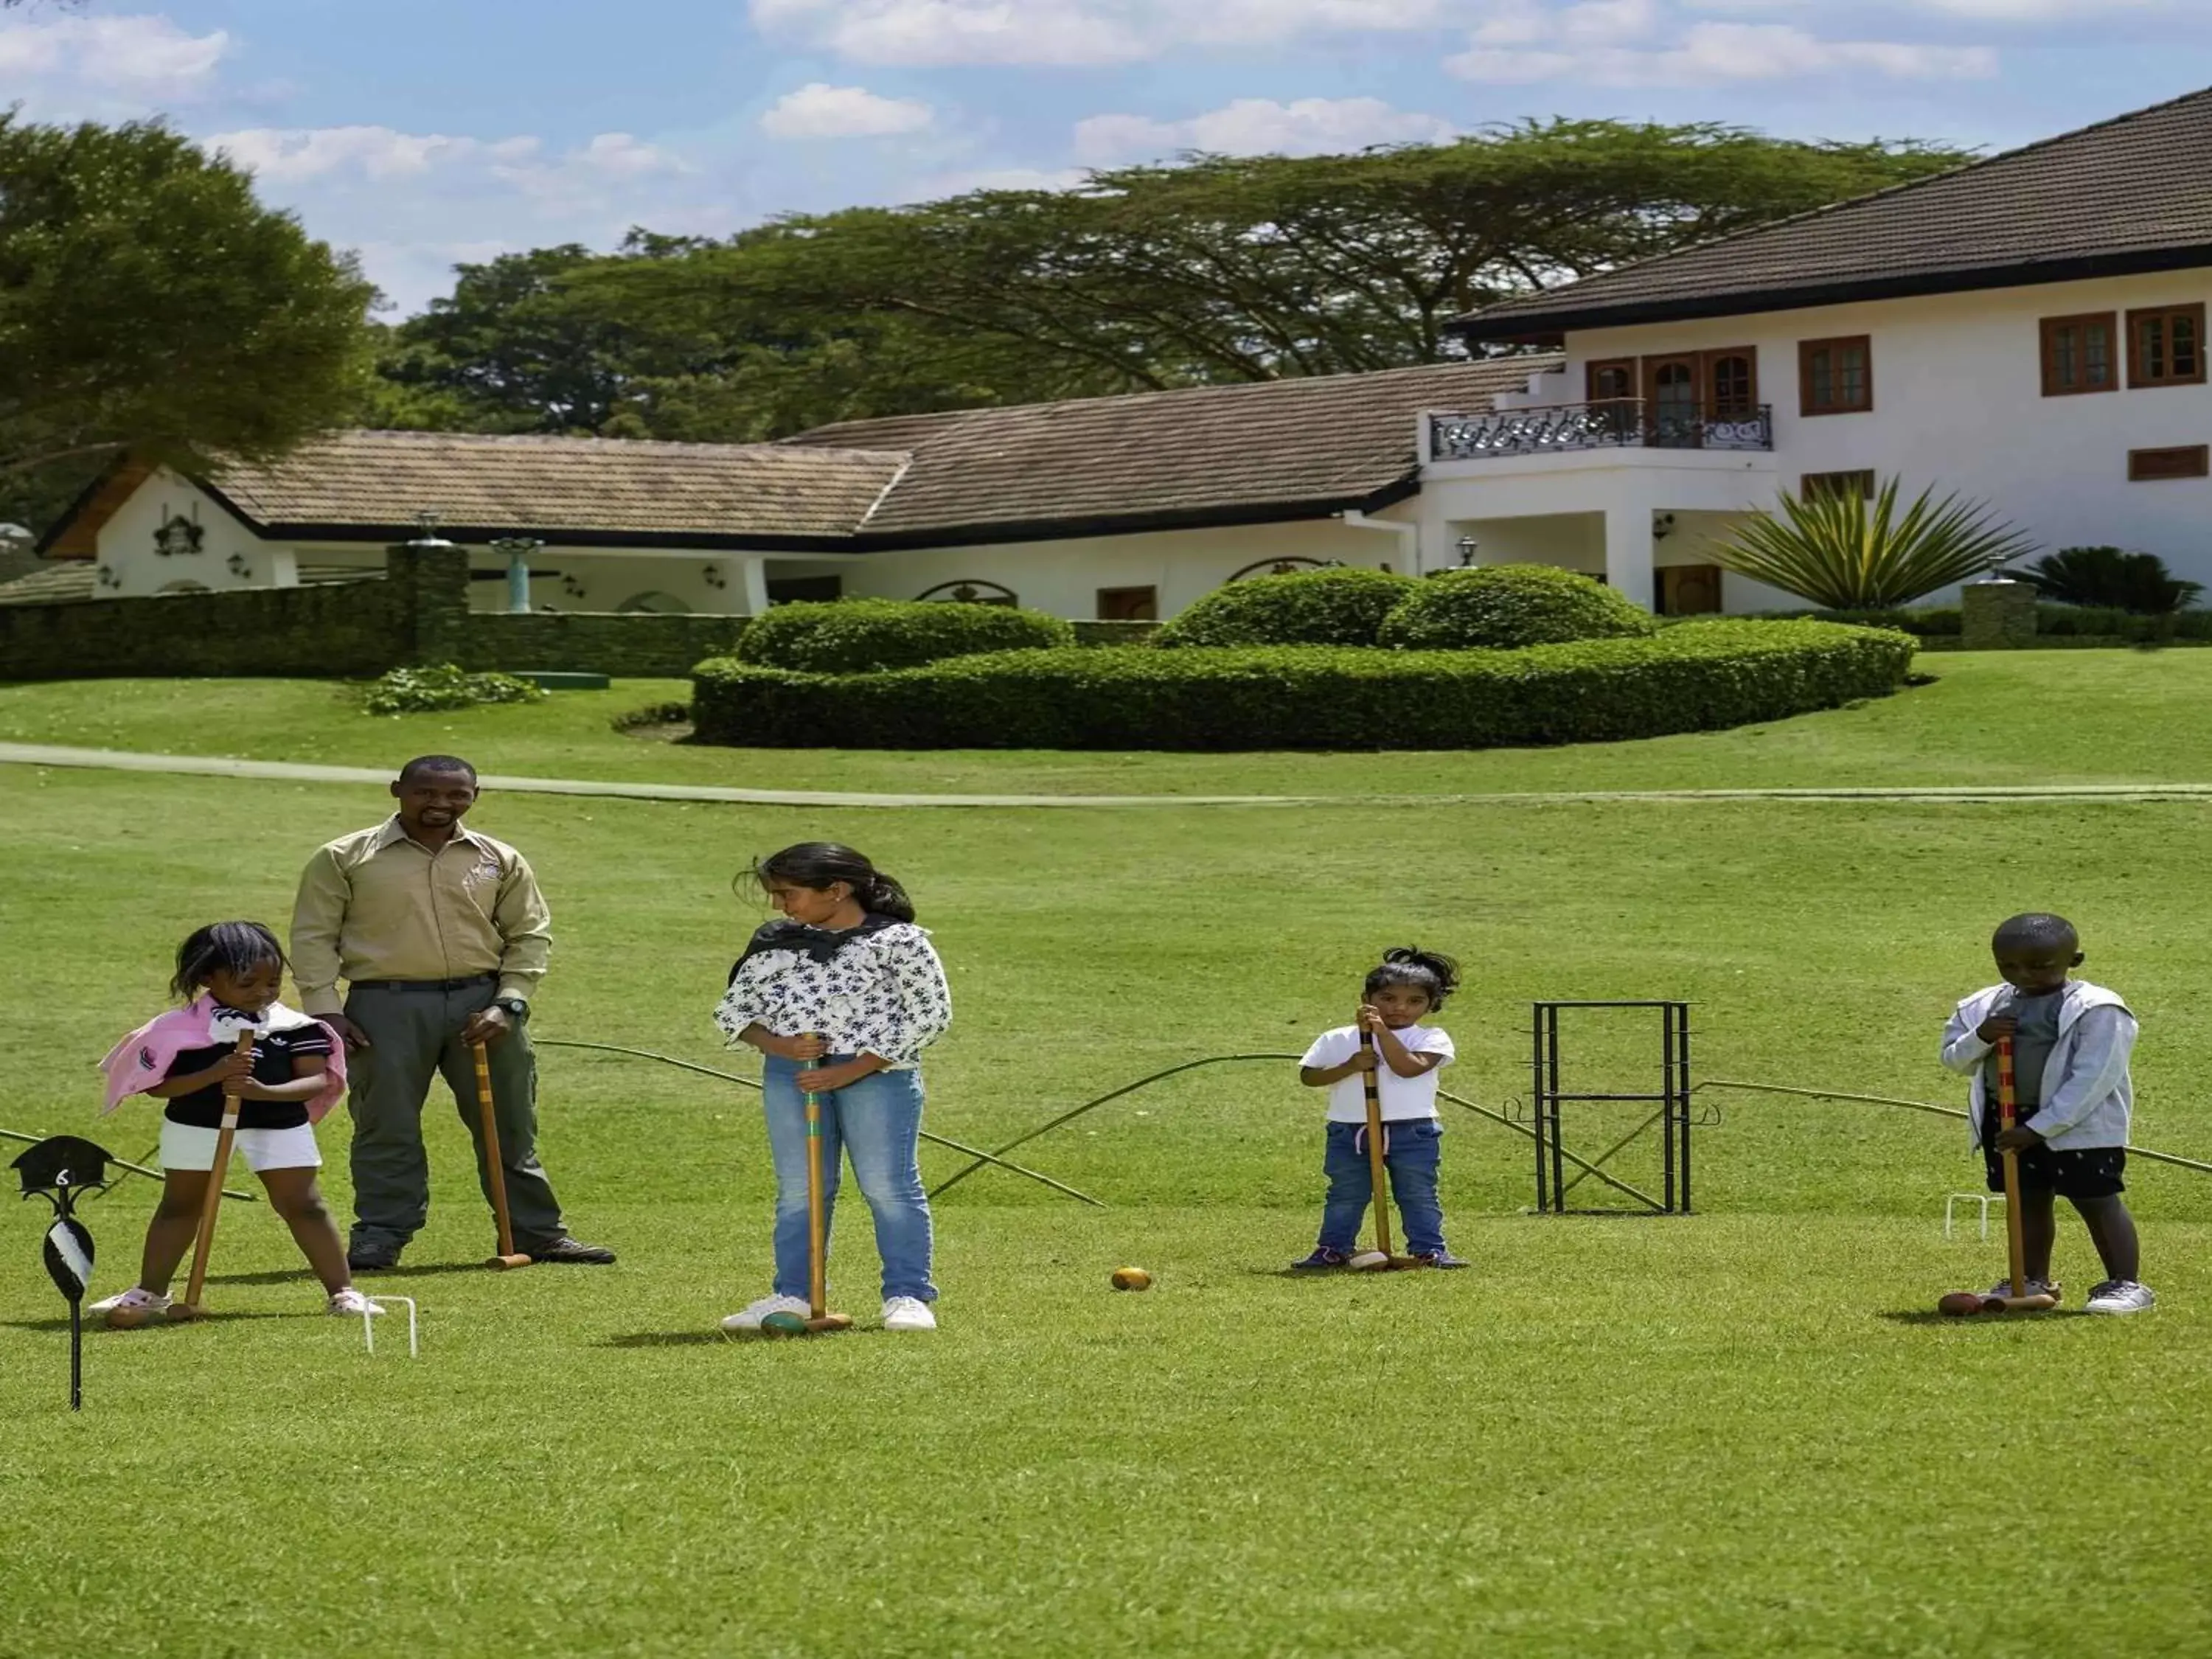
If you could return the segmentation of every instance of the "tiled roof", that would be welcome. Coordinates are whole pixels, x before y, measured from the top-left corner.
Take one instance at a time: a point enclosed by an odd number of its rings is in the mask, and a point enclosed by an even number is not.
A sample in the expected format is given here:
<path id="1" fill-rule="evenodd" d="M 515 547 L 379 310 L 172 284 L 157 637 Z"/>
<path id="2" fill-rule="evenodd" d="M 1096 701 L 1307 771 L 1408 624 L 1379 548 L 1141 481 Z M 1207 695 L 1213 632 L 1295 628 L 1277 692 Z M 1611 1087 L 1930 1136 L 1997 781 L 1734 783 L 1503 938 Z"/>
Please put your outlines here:
<path id="1" fill-rule="evenodd" d="M 797 450 L 776 446 L 681 444 L 575 438 L 349 430 L 313 441 L 273 466 L 228 468 L 210 481 L 246 519 L 273 533 L 311 536 L 333 526 L 395 538 L 410 532 L 419 512 L 436 512 L 441 533 L 469 540 L 523 533 L 560 543 L 756 538 L 766 545 L 848 537 L 899 472 L 902 457 L 840 449 Z"/>
<path id="2" fill-rule="evenodd" d="M 1356 507 L 1408 483 L 1418 471 L 1416 416 L 1425 409 L 1486 410 L 1497 392 L 1523 389 L 1529 377 L 1557 360 L 1524 356 L 1347 375 L 1307 378 L 836 424 L 784 441 L 789 452 L 825 445 L 907 451 L 910 464 L 865 526 L 866 540 L 990 539 L 1033 532 L 1063 534 L 1317 513 Z"/>
<path id="3" fill-rule="evenodd" d="M 1927 179 L 1486 308 L 1458 325 L 1473 339 L 1541 338 L 1583 328 L 2212 264 L 2212 88 Z"/>

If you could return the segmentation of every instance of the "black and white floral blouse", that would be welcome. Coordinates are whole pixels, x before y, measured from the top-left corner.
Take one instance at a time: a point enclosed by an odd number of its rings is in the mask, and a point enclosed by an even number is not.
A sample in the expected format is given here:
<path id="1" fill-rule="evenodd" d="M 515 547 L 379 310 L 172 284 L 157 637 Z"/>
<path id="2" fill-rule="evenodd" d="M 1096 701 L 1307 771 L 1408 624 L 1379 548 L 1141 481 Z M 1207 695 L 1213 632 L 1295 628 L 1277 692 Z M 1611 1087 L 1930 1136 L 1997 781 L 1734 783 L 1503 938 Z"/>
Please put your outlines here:
<path id="1" fill-rule="evenodd" d="M 785 920 L 759 928 L 732 971 L 727 990 L 714 1013 L 715 1022 L 732 1042 L 755 1023 L 780 1036 L 819 1033 L 833 1054 L 877 1054 L 893 1070 L 908 1069 L 951 1023 L 950 989 L 926 929 L 872 913 L 860 926 L 840 932 L 811 927 Z"/>

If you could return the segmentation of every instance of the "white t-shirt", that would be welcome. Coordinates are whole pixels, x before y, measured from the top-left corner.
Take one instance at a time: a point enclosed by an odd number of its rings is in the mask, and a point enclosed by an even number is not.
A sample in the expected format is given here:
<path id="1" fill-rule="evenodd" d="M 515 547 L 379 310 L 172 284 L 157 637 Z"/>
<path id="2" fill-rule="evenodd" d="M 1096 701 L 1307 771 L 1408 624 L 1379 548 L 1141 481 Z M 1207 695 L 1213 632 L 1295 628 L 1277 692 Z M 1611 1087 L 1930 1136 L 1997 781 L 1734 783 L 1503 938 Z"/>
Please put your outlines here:
<path id="1" fill-rule="evenodd" d="M 1435 1119 L 1439 1071 L 1456 1056 L 1449 1034 L 1439 1029 L 1414 1024 L 1392 1033 L 1410 1053 L 1440 1054 L 1440 1060 L 1418 1077 L 1401 1077 L 1383 1060 L 1376 1070 L 1381 1117 L 1387 1121 Z M 1302 1068 L 1331 1069 L 1352 1059 L 1364 1040 L 1356 1024 L 1328 1030 L 1316 1039 L 1301 1060 Z M 1354 1072 L 1330 1086 L 1328 1117 L 1332 1121 L 1364 1123 L 1366 1118 L 1362 1074 Z"/>

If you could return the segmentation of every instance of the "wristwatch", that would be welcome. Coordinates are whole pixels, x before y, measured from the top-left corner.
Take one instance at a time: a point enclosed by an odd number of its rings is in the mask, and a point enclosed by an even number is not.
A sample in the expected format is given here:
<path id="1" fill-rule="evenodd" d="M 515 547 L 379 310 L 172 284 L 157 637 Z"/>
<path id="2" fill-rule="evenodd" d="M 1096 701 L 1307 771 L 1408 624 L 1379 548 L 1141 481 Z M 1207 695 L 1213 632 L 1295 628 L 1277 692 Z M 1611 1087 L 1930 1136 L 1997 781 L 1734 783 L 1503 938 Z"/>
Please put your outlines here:
<path id="1" fill-rule="evenodd" d="M 520 997 L 503 996 L 494 999 L 491 1006 L 501 1011 L 519 1024 L 526 1021 L 529 1016 L 529 1004 Z"/>

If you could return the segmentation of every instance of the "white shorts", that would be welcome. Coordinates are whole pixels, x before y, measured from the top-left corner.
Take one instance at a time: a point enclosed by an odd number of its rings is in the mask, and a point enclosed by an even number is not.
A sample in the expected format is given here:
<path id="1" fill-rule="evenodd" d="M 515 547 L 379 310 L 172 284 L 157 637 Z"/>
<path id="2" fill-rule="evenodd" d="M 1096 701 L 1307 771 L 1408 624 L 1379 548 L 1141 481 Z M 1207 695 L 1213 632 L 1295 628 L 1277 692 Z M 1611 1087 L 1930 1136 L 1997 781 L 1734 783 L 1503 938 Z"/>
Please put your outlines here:
<path id="1" fill-rule="evenodd" d="M 241 1159 L 255 1174 L 271 1170 L 319 1168 L 323 1164 L 312 1126 L 304 1124 L 287 1128 L 240 1128 L 234 1137 L 234 1159 Z M 165 1118 L 162 1121 L 158 1159 L 165 1170 L 211 1171 L 219 1137 L 217 1129 L 179 1124 Z"/>

